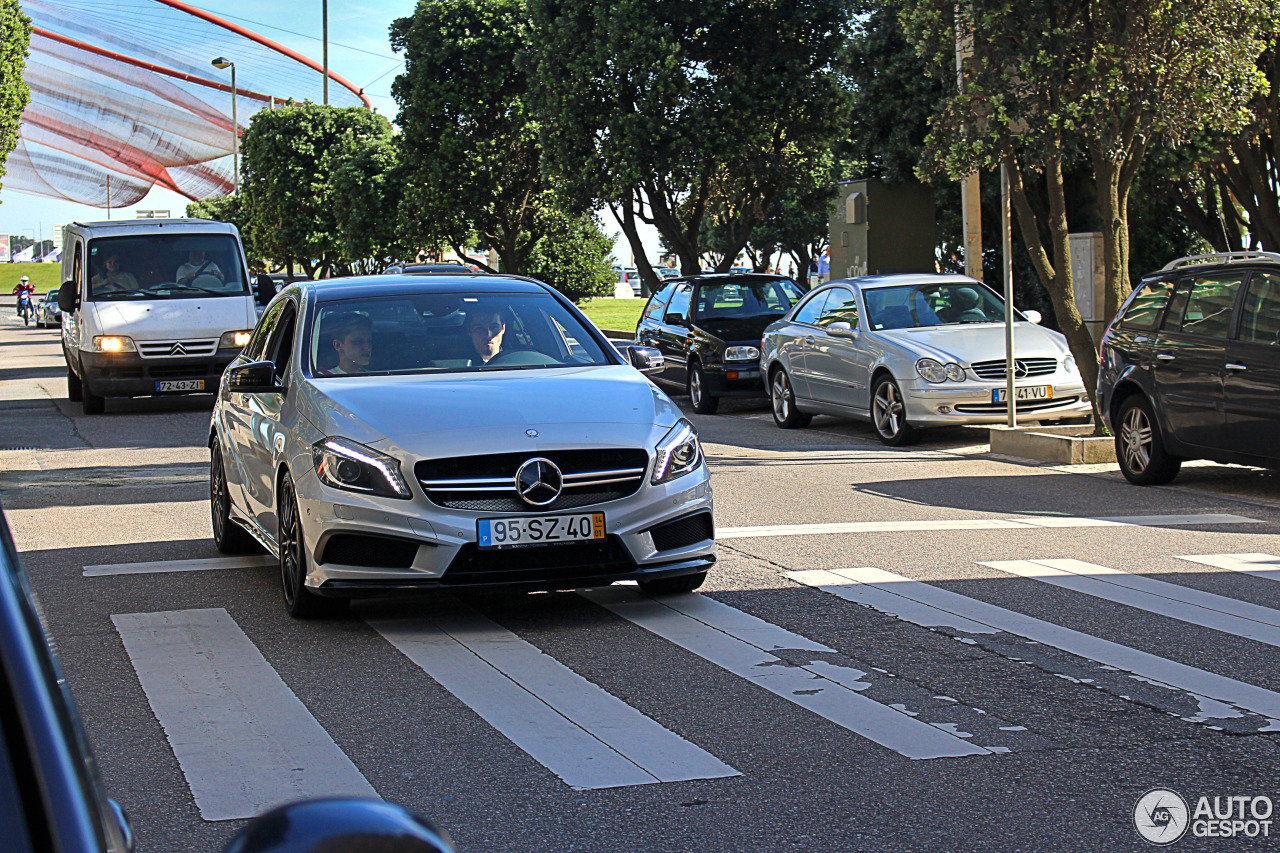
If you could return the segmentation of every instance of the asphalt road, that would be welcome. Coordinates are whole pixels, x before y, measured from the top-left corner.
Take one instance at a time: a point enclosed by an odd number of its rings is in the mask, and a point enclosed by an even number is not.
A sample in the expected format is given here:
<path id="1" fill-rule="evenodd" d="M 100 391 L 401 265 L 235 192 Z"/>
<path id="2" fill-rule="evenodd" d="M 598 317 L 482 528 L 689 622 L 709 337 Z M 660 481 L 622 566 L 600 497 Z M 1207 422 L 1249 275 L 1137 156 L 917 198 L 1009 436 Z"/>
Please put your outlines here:
<path id="1" fill-rule="evenodd" d="M 106 415 L 85 418 L 68 400 L 56 332 L 24 328 L 0 311 L 0 497 L 111 790 L 132 816 L 140 853 L 219 849 L 242 824 L 244 803 L 294 792 L 371 791 L 428 815 L 452 833 L 461 851 L 1058 851 L 1143 849 L 1133 816 L 1139 797 L 1155 787 L 1179 792 L 1193 814 L 1201 797 L 1280 797 L 1280 667 L 1280 489 L 1271 473 L 1236 467 L 1192 465 L 1172 487 L 1136 489 L 1104 465 L 1078 472 L 992 457 L 972 429 L 934 433 L 914 448 L 884 449 L 866 426 L 819 417 L 806 431 L 778 431 L 763 405 L 727 404 L 722 415 L 696 418 L 714 474 L 720 562 L 701 593 L 656 603 L 627 588 L 608 594 L 483 595 L 361 604 L 342 620 L 303 624 L 284 615 L 271 566 L 140 573 L 138 564 L 216 558 L 207 516 L 208 397 L 108 401 Z M 1275 849 L 1280 817 L 1270 837 L 1181 838 L 1178 850 Z"/>

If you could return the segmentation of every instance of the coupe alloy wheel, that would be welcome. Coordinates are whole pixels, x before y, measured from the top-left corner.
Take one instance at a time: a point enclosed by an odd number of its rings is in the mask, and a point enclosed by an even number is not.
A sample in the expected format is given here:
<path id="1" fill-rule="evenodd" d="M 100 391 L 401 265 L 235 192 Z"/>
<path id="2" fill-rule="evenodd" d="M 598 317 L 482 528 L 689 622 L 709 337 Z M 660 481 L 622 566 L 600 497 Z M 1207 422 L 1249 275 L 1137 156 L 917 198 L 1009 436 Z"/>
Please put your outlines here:
<path id="1" fill-rule="evenodd" d="M 875 386 L 873 393 L 872 412 L 873 423 L 882 442 L 891 446 L 907 444 L 914 440 L 917 431 L 906 422 L 905 404 L 898 386 L 894 380 L 884 376 Z"/>
<path id="2" fill-rule="evenodd" d="M 770 395 L 775 423 L 781 428 L 786 429 L 805 427 L 810 421 L 812 416 L 800 412 L 796 409 L 794 395 L 788 375 L 784 369 L 778 368 L 770 384 Z"/>

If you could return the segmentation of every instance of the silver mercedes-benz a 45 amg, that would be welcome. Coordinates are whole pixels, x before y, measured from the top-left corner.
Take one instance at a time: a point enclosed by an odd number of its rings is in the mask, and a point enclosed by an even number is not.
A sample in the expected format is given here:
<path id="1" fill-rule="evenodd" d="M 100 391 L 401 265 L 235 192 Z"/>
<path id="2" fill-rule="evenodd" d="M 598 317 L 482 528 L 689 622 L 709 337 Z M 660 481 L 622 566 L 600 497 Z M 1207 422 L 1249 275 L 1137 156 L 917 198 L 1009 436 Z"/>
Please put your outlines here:
<path id="1" fill-rule="evenodd" d="M 439 588 L 505 586 L 540 590 L 598 586 L 629 578 L 650 594 L 689 591 L 700 586 L 715 559 L 712 489 L 696 430 L 672 401 L 641 374 L 661 368 L 661 354 L 641 347 L 616 348 L 562 295 L 535 280 L 498 275 L 385 276 L 296 283 L 280 293 L 263 314 L 248 344 L 223 375 L 209 433 L 212 525 L 217 548 L 228 554 L 262 547 L 279 558 L 285 608 L 298 617 L 324 614 L 353 597 Z"/>

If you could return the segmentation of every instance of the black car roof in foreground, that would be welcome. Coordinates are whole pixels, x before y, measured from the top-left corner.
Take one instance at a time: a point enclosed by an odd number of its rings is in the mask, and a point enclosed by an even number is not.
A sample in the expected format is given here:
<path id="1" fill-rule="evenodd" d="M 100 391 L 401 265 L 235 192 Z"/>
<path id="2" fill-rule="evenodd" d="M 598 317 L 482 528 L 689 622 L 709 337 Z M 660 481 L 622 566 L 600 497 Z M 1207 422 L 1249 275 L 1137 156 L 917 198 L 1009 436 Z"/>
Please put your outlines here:
<path id="1" fill-rule="evenodd" d="M 428 276 L 409 274 L 366 276 L 303 282 L 297 284 L 313 289 L 317 300 L 323 302 L 363 297 L 392 296 L 410 293 L 473 293 L 480 294 L 503 293 L 550 293 L 549 287 L 534 280 L 497 274 L 443 274 Z"/>

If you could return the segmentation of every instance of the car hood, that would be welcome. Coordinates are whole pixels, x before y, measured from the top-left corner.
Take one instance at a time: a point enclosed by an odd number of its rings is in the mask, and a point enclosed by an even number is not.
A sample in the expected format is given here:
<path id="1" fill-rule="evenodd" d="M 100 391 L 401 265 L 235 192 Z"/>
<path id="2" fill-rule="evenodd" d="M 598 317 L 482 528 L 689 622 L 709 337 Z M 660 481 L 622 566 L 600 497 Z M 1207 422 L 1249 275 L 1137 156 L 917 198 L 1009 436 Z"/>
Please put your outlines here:
<path id="1" fill-rule="evenodd" d="M 221 297 L 102 302 L 92 303 L 99 334 L 124 334 L 136 340 L 159 340 L 217 338 L 227 331 L 251 329 L 256 321 L 248 295 L 241 297 Z"/>
<path id="2" fill-rule="evenodd" d="M 322 433 L 347 437 L 382 449 L 397 447 L 421 457 L 590 446 L 648 446 L 656 429 L 664 432 L 682 416 L 679 408 L 633 367 L 621 365 L 490 372 L 354 378 L 315 378 L 304 385 L 303 413 Z"/>
<path id="3" fill-rule="evenodd" d="M 906 350 L 917 357 L 931 357 L 943 363 L 950 361 L 964 364 L 1005 358 L 1005 327 L 1001 324 L 977 324 L 876 331 L 875 335 Z M 1050 357 L 1061 358 L 1070 354 L 1065 337 L 1059 333 L 1028 322 L 1017 322 L 1014 328 L 1014 350 L 1017 357 Z"/>
<path id="4" fill-rule="evenodd" d="M 766 327 L 780 318 L 783 314 L 768 314 L 743 318 L 700 318 L 692 324 L 698 328 L 725 342 L 736 342 L 743 341 L 758 345 Z"/>

